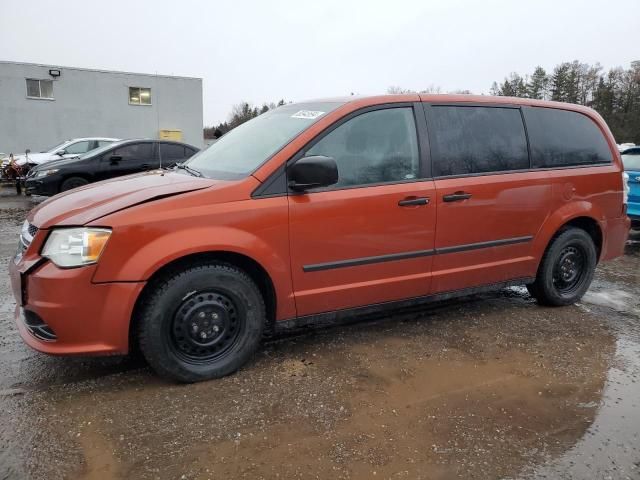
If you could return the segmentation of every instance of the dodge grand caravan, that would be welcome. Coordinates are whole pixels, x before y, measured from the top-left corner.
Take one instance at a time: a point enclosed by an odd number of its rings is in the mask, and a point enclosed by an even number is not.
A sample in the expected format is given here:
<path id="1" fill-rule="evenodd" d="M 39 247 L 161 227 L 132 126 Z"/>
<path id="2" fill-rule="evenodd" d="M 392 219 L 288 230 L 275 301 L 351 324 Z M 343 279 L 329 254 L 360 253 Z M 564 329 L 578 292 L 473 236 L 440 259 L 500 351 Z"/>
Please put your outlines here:
<path id="1" fill-rule="evenodd" d="M 597 263 L 622 255 L 629 227 L 620 155 L 610 131 L 597 112 L 581 106 L 511 98 L 425 95 L 402 95 L 327 100 L 282 106 L 240 126 L 174 170 L 148 172 L 78 188 L 49 199 L 32 211 L 23 225 L 17 254 L 10 267 L 18 328 L 26 344 L 49 354 L 125 354 L 137 345 L 151 366 L 162 375 L 187 382 L 219 377 L 235 371 L 250 358 L 265 333 L 281 328 L 338 320 L 360 314 L 518 284 L 526 285 L 539 303 L 558 307 L 578 301 L 590 285 Z"/>

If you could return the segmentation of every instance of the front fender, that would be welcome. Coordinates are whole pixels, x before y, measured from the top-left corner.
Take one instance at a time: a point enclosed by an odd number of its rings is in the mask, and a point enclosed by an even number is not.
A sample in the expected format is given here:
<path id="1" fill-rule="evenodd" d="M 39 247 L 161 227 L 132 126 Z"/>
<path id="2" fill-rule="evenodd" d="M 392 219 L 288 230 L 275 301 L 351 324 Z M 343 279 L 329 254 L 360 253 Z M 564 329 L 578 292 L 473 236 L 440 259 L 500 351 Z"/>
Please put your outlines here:
<path id="1" fill-rule="evenodd" d="M 115 244 L 108 245 L 100 261 L 93 279 L 94 283 L 147 281 L 158 270 L 176 260 L 192 254 L 218 252 L 230 252 L 246 256 L 260 264 L 272 280 L 277 298 L 277 318 L 289 318 L 295 316 L 295 307 L 288 257 L 288 238 L 281 234 L 282 240 L 274 245 L 244 230 L 228 226 L 204 226 L 167 231 L 158 236 L 148 237 L 135 245 L 127 244 L 126 239 L 143 238 L 144 227 L 131 226 L 127 231 L 114 231 L 113 239 Z"/>

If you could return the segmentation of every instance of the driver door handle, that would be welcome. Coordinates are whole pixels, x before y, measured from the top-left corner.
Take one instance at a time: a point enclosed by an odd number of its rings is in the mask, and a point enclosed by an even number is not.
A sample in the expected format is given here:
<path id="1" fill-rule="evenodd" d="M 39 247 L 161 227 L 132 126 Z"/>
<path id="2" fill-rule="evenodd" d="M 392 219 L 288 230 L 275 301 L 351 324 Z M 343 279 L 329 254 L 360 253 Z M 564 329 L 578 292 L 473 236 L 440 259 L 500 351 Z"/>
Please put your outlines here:
<path id="1" fill-rule="evenodd" d="M 458 191 L 452 194 L 444 195 L 442 198 L 444 202 L 450 202 L 461 201 L 466 200 L 472 197 L 472 194 L 462 191 Z"/>
<path id="2" fill-rule="evenodd" d="M 426 205 L 430 202 L 428 197 L 408 197 L 404 199 L 399 201 L 398 204 L 400 206 L 409 206 Z"/>

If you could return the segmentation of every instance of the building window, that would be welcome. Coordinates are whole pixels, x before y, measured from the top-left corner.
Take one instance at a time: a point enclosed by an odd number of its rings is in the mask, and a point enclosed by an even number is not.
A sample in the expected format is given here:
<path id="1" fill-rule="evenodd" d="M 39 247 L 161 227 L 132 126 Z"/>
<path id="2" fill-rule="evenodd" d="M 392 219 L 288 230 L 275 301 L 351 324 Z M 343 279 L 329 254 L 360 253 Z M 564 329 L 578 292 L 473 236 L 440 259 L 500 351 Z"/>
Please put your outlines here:
<path id="1" fill-rule="evenodd" d="M 26 79 L 27 97 L 31 98 L 48 99 L 53 99 L 53 80 Z"/>
<path id="2" fill-rule="evenodd" d="M 129 103 L 133 105 L 151 105 L 151 88 L 133 87 L 129 87 Z"/>

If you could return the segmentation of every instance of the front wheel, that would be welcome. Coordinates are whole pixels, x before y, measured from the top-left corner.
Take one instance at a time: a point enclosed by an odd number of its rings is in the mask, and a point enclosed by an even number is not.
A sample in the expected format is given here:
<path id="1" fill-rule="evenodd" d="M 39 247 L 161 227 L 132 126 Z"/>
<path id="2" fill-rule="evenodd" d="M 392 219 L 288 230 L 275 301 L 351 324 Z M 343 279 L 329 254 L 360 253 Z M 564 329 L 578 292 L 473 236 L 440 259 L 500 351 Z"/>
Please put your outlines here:
<path id="1" fill-rule="evenodd" d="M 72 177 L 65 179 L 62 183 L 60 187 L 60 192 L 64 192 L 72 189 L 87 185 L 89 182 L 85 178 L 79 177 Z"/>
<path id="2" fill-rule="evenodd" d="M 151 290 L 145 294 L 139 313 L 139 344 L 144 357 L 154 370 L 161 375 L 182 382 L 193 382 L 221 377 L 234 372 L 244 364 L 256 350 L 261 339 L 266 316 L 264 302 L 259 289 L 249 276 L 241 270 L 226 264 L 211 263 L 191 267 L 165 277 L 150 286 Z"/>
<path id="3" fill-rule="evenodd" d="M 553 239 L 542 259 L 535 282 L 527 287 L 529 291 L 542 305 L 557 306 L 563 306 L 572 304 L 580 300 L 591 284 L 597 263 L 597 252 L 593 241 L 590 235 L 582 229 L 574 228 L 567 228 Z"/>

